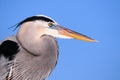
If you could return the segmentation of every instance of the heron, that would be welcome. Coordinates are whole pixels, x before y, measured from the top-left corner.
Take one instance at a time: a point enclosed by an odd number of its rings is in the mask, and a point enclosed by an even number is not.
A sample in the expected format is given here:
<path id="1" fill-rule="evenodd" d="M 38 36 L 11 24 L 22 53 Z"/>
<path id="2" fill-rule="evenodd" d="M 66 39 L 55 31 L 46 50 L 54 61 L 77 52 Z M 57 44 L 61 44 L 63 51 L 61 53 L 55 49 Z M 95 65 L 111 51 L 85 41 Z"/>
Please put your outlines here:
<path id="1" fill-rule="evenodd" d="M 18 33 L 17 31 L 16 35 L 11 35 L 0 41 L 0 80 L 46 80 L 56 65 L 57 63 L 59 50 L 58 49 L 58 45 L 56 39 L 57 38 L 72 39 L 76 39 L 85 41 L 90 42 L 95 42 L 97 41 L 87 36 L 82 34 L 66 28 L 58 24 L 56 21 L 49 17 L 44 15 L 38 15 L 36 16 L 32 16 L 27 18 L 20 22 L 16 25 L 16 28 L 18 28 Z"/>

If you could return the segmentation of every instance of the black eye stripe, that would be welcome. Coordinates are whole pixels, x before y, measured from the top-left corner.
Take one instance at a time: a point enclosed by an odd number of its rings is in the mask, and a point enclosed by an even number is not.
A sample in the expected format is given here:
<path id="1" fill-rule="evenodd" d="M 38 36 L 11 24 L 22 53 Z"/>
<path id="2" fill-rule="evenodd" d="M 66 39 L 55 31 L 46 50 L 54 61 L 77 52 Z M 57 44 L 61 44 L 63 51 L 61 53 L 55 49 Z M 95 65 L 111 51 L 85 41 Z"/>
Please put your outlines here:
<path id="1" fill-rule="evenodd" d="M 31 16 L 33 17 L 29 17 L 22 21 L 16 26 L 18 26 L 26 22 L 38 20 L 41 20 L 47 22 L 54 22 L 54 21 L 46 17 L 42 16 Z"/>

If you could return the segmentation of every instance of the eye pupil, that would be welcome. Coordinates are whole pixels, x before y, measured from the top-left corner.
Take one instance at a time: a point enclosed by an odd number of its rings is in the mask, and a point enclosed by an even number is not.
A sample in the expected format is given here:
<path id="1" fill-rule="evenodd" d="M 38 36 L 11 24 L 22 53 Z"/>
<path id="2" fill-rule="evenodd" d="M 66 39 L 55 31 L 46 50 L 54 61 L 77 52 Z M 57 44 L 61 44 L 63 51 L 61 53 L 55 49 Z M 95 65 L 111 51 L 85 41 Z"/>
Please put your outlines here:
<path id="1" fill-rule="evenodd" d="M 53 23 L 51 21 L 48 25 L 50 26 L 48 27 L 52 27 L 53 25 Z"/>

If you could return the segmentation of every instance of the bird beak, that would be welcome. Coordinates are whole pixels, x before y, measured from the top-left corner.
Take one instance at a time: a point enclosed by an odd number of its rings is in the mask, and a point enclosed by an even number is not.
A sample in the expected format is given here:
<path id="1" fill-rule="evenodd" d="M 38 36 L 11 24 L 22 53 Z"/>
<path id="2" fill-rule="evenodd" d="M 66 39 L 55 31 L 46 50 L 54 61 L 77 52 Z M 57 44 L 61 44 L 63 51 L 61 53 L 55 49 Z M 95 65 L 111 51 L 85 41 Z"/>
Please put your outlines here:
<path id="1" fill-rule="evenodd" d="M 69 38 L 72 38 L 85 41 L 88 42 L 95 42 L 97 41 L 87 36 L 82 34 L 69 29 L 63 27 L 59 25 L 55 25 L 57 30 L 58 30 L 58 34 L 61 35 L 65 36 Z"/>

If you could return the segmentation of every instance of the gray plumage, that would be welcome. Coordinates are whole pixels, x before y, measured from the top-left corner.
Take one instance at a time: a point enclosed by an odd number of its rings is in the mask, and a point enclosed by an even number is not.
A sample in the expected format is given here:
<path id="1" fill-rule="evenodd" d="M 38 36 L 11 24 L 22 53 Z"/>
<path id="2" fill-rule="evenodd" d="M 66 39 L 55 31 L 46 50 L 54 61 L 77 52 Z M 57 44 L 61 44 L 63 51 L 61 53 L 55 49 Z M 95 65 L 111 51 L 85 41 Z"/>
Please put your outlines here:
<path id="1" fill-rule="evenodd" d="M 39 52 L 41 53 L 37 55 L 29 52 L 24 49 L 19 45 L 20 47 L 19 46 L 19 51 L 16 55 L 14 59 L 12 61 L 6 60 L 5 61 L 5 57 L 3 60 L 0 60 L 0 63 L 2 63 L 0 66 L 1 69 L 0 70 L 4 70 L 5 71 L 0 71 L 1 77 L 0 75 L 0 80 L 6 80 L 6 75 L 7 77 L 10 72 L 11 66 L 12 68 L 12 76 L 13 74 L 12 78 L 11 76 L 12 80 L 44 80 L 51 72 L 51 71 L 54 67 L 56 65 L 58 49 L 55 50 L 55 49 L 57 46 L 56 42 L 54 38 L 50 36 L 43 36 L 43 38 L 41 39 L 43 39 L 45 43 L 42 42 L 42 45 L 44 45 L 48 46 L 46 47 L 41 46 L 41 44 L 38 43 L 38 48 L 41 49 L 41 48 L 45 51 L 43 52 Z M 6 39 L 9 40 L 14 41 L 18 43 L 16 39 L 16 36 L 12 36 Z M 9 64 L 9 68 L 8 66 Z M 46 50 L 47 49 L 49 50 Z M 48 54 L 50 55 L 47 55 Z"/>

